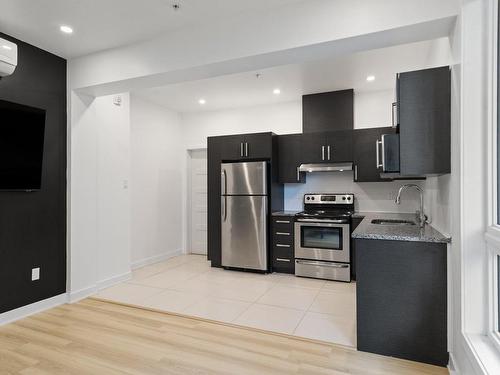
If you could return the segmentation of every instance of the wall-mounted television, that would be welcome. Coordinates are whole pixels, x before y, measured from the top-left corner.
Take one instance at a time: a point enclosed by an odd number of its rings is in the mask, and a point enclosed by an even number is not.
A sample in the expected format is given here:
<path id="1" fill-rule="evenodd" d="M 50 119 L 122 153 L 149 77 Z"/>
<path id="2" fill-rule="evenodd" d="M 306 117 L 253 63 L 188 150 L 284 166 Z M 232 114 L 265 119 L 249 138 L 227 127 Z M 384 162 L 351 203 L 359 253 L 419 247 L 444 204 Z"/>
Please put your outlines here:
<path id="1" fill-rule="evenodd" d="M 41 109 L 36 108 L 1 100 L 0 101 L 0 190 L 15 191 L 26 191 L 39 190 L 41 187 L 44 144 L 45 123 L 46 111 Z"/>

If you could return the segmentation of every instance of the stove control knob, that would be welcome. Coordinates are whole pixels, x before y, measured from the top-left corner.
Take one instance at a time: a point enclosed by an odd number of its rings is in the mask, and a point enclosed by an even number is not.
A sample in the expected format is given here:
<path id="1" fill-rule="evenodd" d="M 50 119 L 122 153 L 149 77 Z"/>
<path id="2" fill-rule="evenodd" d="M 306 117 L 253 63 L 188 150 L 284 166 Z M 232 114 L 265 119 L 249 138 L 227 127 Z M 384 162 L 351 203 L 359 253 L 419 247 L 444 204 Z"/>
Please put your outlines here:
<path id="1" fill-rule="evenodd" d="M 345 202 L 346 198 L 345 196 L 341 198 L 343 199 L 341 200 L 344 200 Z"/>
<path id="2" fill-rule="evenodd" d="M 310 197 L 306 197 L 307 200 L 310 200 Z"/>
<path id="3" fill-rule="evenodd" d="M 347 200 L 351 200 L 351 197 L 347 197 Z"/>
<path id="4" fill-rule="evenodd" d="M 316 200 L 315 199 L 314 195 L 313 197 L 311 197 L 312 200 Z"/>

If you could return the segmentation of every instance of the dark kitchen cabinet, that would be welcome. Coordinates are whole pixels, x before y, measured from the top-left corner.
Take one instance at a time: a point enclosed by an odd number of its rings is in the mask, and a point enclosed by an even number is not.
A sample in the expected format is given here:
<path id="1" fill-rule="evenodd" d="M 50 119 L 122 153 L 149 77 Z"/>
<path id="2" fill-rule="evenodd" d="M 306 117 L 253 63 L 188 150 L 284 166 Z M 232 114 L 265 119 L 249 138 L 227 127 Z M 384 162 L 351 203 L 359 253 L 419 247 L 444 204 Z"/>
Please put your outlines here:
<path id="1" fill-rule="evenodd" d="M 346 162 L 352 162 L 353 158 L 352 146 L 353 146 L 353 130 L 339 130 L 328 132 L 302 134 L 301 141 L 302 150 L 301 157 L 303 163 L 323 163 Z"/>
<path id="2" fill-rule="evenodd" d="M 377 141 L 385 134 L 394 134 L 397 129 L 390 127 L 385 127 L 381 128 L 356 129 L 353 133 L 353 151 L 354 173 L 354 182 L 374 182 L 387 181 L 387 179 L 383 179 L 379 176 L 381 171 L 377 166 Z"/>
<path id="3" fill-rule="evenodd" d="M 244 135 L 243 139 L 244 143 L 244 159 L 262 159 L 271 158 L 273 150 L 272 137 L 272 133 L 257 133 L 253 134 L 248 134 Z"/>
<path id="4" fill-rule="evenodd" d="M 219 137 L 223 141 L 223 146 L 220 151 L 222 160 L 226 161 L 230 161 L 252 159 L 262 159 L 271 158 L 272 150 L 272 140 L 271 133 L 257 133 L 253 134 L 247 134 L 224 136 Z"/>
<path id="5" fill-rule="evenodd" d="M 357 334 L 357 346 L 358 350 L 443 366 L 448 364 L 447 340 L 447 245 L 443 243 L 411 242 L 383 240 L 355 239 L 356 262 Z"/>
<path id="6" fill-rule="evenodd" d="M 228 161 L 238 160 L 244 158 L 244 139 L 243 135 L 233 135 L 227 136 L 216 137 L 219 138 L 220 147 L 219 152 L 221 160 Z"/>
<path id="7" fill-rule="evenodd" d="M 212 266 L 220 267 L 221 263 L 221 253 L 220 249 L 221 239 L 221 168 L 222 152 L 225 137 L 208 137 L 207 142 L 207 210 L 208 214 L 207 221 L 207 257 L 211 262 Z"/>
<path id="8" fill-rule="evenodd" d="M 284 135 L 278 136 L 279 160 L 279 183 L 306 183 L 306 173 L 298 173 L 298 168 L 301 163 L 302 134 L 291 134 L 289 135 Z"/>
<path id="9" fill-rule="evenodd" d="M 294 216 L 288 216 L 285 215 L 281 216 L 272 216 L 272 263 L 273 271 L 276 272 L 294 274 L 295 272 L 294 243 Z"/>
<path id="10" fill-rule="evenodd" d="M 329 92 L 306 95 L 302 96 L 303 118 L 303 132 L 307 133 L 322 132 L 334 130 L 353 130 L 354 89 L 344 90 Z"/>
<path id="11" fill-rule="evenodd" d="M 208 257 L 213 267 L 221 267 L 221 162 L 264 160 L 269 161 L 269 176 L 268 185 L 269 213 L 283 210 L 283 185 L 278 182 L 278 143 L 277 135 L 270 133 L 260 133 L 225 136 L 208 137 L 207 166 L 208 173 L 207 184 L 208 199 L 207 206 L 208 210 L 207 223 L 208 234 L 207 238 L 208 248 Z M 270 231 L 271 223 L 269 218 L 268 223 L 268 231 Z"/>
<path id="12" fill-rule="evenodd" d="M 448 66 L 438 68 L 428 69 L 397 74 L 397 121 L 399 125 L 400 163 L 400 176 L 428 176 L 445 174 L 451 172 L 451 79 L 450 68 Z"/>

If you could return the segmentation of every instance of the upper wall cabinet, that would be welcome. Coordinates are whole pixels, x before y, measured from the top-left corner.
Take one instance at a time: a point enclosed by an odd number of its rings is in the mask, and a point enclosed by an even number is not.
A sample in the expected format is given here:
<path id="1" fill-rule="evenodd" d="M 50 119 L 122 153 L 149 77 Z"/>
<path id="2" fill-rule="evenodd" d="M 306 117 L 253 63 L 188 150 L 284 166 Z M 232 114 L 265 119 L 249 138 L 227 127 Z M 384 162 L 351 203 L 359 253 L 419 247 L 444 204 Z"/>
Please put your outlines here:
<path id="1" fill-rule="evenodd" d="M 279 183 L 306 183 L 306 173 L 298 173 L 298 168 L 302 162 L 301 160 L 302 134 L 290 134 L 288 135 L 281 135 L 278 137 L 279 157 Z"/>
<path id="2" fill-rule="evenodd" d="M 257 133 L 253 134 L 234 135 L 218 137 L 223 145 L 220 151 L 221 153 L 221 160 L 226 161 L 253 159 L 267 159 L 272 157 L 272 133 Z"/>
<path id="3" fill-rule="evenodd" d="M 303 122 L 303 133 L 310 133 L 337 130 L 353 130 L 354 115 L 353 111 L 354 89 L 345 90 L 322 93 L 306 95 L 302 96 Z"/>
<path id="4" fill-rule="evenodd" d="M 353 138 L 354 168 L 354 182 L 373 182 L 388 181 L 380 177 L 380 170 L 378 169 L 381 162 L 381 157 L 378 150 L 380 145 L 377 142 L 381 139 L 382 135 L 395 133 L 397 129 L 390 127 L 385 127 L 381 128 L 355 129 Z"/>
<path id="5" fill-rule="evenodd" d="M 397 74 L 397 108 L 400 139 L 400 176 L 427 176 L 451 173 L 450 161 L 451 157 L 451 125 L 450 121 L 451 115 L 451 77 L 450 70 L 448 66 L 443 67 Z"/>
<path id="6" fill-rule="evenodd" d="M 350 162 L 353 160 L 352 143 L 352 130 L 341 130 L 336 131 L 312 133 L 303 134 L 301 138 L 301 159 L 302 163 L 321 163 L 344 162 Z"/>

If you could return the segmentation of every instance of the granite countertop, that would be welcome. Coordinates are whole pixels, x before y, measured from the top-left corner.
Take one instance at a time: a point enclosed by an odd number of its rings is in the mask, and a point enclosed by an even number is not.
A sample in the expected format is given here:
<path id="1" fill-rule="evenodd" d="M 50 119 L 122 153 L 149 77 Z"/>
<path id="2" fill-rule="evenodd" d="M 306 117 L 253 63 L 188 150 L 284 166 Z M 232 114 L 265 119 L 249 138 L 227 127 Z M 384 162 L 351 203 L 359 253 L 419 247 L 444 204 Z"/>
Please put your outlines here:
<path id="1" fill-rule="evenodd" d="M 273 211 L 272 216 L 294 216 L 301 211 L 279 211 L 278 212 L 274 212 Z"/>
<path id="2" fill-rule="evenodd" d="M 386 240 L 409 241 L 423 242 L 446 243 L 451 242 L 451 237 L 444 235 L 427 223 L 423 229 L 418 224 L 414 225 L 387 225 L 371 224 L 372 219 L 387 219 L 410 220 L 416 222 L 416 214 L 389 213 L 359 212 L 353 215 L 354 218 L 364 218 L 352 234 L 352 238 L 359 239 L 375 239 Z"/>

